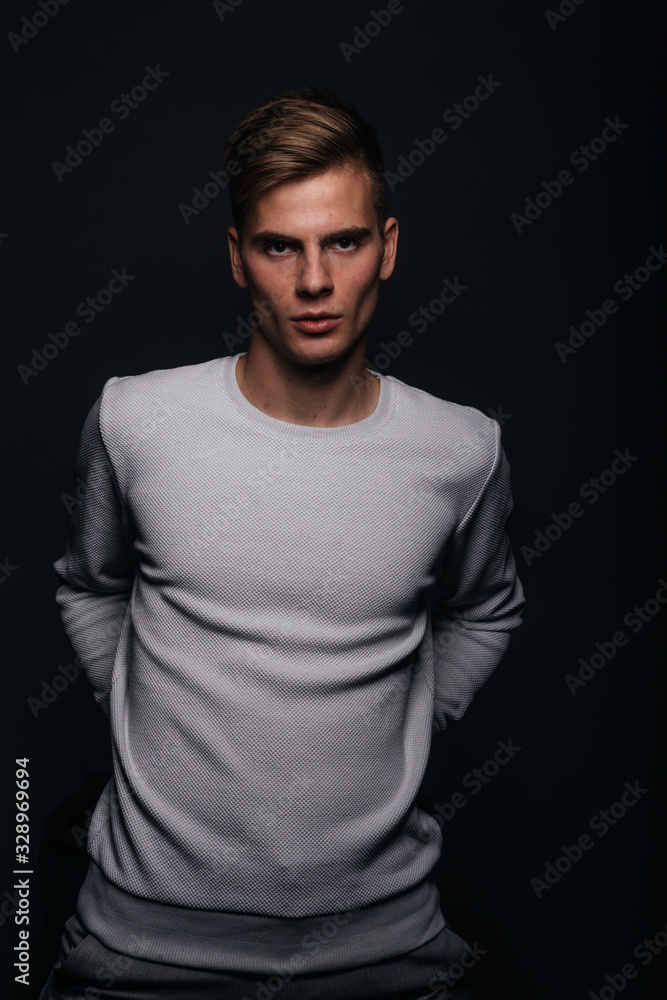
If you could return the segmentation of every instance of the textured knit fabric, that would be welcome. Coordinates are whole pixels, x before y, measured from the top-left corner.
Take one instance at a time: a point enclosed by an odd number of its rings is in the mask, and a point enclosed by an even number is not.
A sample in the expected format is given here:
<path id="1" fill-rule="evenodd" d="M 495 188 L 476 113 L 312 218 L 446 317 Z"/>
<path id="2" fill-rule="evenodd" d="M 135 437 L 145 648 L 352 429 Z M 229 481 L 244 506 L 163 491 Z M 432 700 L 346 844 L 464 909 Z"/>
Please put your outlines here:
<path id="1" fill-rule="evenodd" d="M 464 970 L 475 965 L 484 952 L 479 953 L 477 944 L 472 948 L 447 925 L 427 943 L 398 957 L 358 967 L 314 974 L 287 971 L 284 975 L 258 976 L 254 974 L 209 971 L 132 958 L 107 948 L 73 916 L 66 922 L 59 956 L 38 1000 L 132 1000 L 257 1000 L 356 1000 L 446 1000 L 471 1000 Z"/>
<path id="2" fill-rule="evenodd" d="M 235 916 L 280 918 L 288 935 L 292 921 L 354 911 L 379 923 L 391 897 L 430 900 L 406 934 L 396 911 L 371 950 L 374 961 L 421 945 L 444 926 L 428 876 L 440 855 L 442 838 L 436 819 L 414 805 L 434 736 L 460 716 L 502 658 L 525 603 L 505 528 L 512 504 L 507 463 L 496 422 L 475 409 L 448 402 L 382 373 L 377 407 L 365 420 L 339 427 L 317 428 L 274 419 L 248 402 L 235 379 L 239 354 L 195 365 L 108 380 L 85 422 L 75 471 L 85 494 L 73 515 L 67 551 L 54 565 L 61 583 L 56 596 L 67 632 L 111 725 L 114 775 L 99 801 L 89 829 L 88 852 L 102 879 L 135 904 L 135 917 L 163 910 L 175 931 L 168 950 L 171 960 L 200 967 L 261 968 L 261 948 L 254 942 L 218 940 L 217 959 L 180 940 L 177 930 L 208 911 L 212 924 Z M 302 971 L 359 963 L 359 945 L 352 960 L 314 951 Z M 157 937 L 128 953 L 162 960 Z M 105 929 L 84 924 L 105 943 Z"/>

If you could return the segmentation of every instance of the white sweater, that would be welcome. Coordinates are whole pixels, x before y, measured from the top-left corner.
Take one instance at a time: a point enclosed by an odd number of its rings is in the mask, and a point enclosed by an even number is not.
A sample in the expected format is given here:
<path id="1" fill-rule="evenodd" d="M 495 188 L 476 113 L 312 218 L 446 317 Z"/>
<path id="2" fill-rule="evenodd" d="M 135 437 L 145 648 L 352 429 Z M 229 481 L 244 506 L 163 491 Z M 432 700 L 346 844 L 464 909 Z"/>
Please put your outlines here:
<path id="1" fill-rule="evenodd" d="M 323 429 L 277 420 L 250 404 L 234 377 L 239 354 L 194 365 L 108 380 L 84 425 L 76 469 L 86 494 L 73 515 L 67 551 L 54 565 L 61 583 L 56 596 L 65 627 L 101 706 L 110 717 L 114 773 L 94 813 L 87 842 L 91 863 L 78 903 L 84 924 L 109 947 L 142 957 L 206 968 L 257 971 L 319 971 L 376 961 L 420 946 L 443 927 L 437 888 L 429 875 L 440 855 L 442 838 L 437 821 L 414 804 L 429 756 L 431 738 L 460 716 L 502 658 L 525 603 L 505 527 L 513 503 L 498 424 L 477 410 L 446 401 L 382 373 L 378 404 L 371 416 L 351 425 Z M 335 917 L 335 929 L 315 947 L 304 940 Z"/>

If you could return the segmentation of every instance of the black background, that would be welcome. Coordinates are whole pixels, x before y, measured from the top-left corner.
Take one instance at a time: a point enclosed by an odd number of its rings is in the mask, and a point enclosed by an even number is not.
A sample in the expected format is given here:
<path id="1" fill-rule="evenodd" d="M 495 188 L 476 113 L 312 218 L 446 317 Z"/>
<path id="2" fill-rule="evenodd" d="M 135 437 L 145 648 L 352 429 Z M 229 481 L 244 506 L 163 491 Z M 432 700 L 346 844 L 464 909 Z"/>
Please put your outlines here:
<path id="1" fill-rule="evenodd" d="M 225 231 L 232 217 L 224 191 L 186 225 L 180 210 L 220 167 L 225 140 L 242 115 L 273 93 L 310 84 L 328 85 L 378 126 L 390 172 L 439 126 L 449 135 L 390 195 L 390 210 L 400 221 L 398 264 L 383 287 L 368 346 L 369 365 L 449 400 L 500 413 L 514 490 L 513 545 L 529 605 L 505 659 L 464 717 L 434 748 L 424 787 L 434 804 L 446 804 L 469 772 L 491 758 L 502 739 L 522 748 L 444 827 L 443 856 L 436 869 L 443 911 L 457 932 L 486 952 L 469 975 L 475 1000 L 587 1000 L 631 961 L 639 971 L 621 992 L 631 998 L 658 998 L 667 974 L 667 948 L 645 967 L 632 951 L 667 927 L 662 839 L 657 822 L 664 780 L 659 766 L 664 707 L 659 639 L 667 614 L 663 609 L 633 635 L 622 618 L 654 596 L 667 573 L 663 529 L 661 371 L 663 267 L 624 302 L 612 286 L 639 267 L 667 235 L 660 204 L 663 31 L 659 3 L 582 2 L 552 28 L 541 3 L 456 0 L 443 4 L 405 0 L 402 11 L 356 54 L 341 51 L 383 3 L 245 0 L 219 13 L 211 2 L 140 4 L 70 1 L 16 51 L 3 39 L 4 187 L 0 244 L 4 283 L 2 393 L 7 406 L 1 601 L 7 616 L 2 781 L 8 827 L 13 826 L 14 758 L 30 757 L 32 876 L 30 908 L 31 987 L 16 987 L 17 996 L 37 997 L 57 953 L 63 922 L 72 912 L 86 863 L 70 830 L 85 819 L 85 795 L 54 820 L 52 811 L 83 788 L 111 766 L 107 724 L 82 674 L 37 711 L 33 701 L 74 657 L 57 614 L 53 562 L 65 549 L 75 453 L 84 418 L 108 377 L 184 365 L 247 349 L 224 340 L 251 307 L 230 276 Z M 37 374 L 23 379 L 19 369 L 75 316 L 76 304 L 106 286 L 113 270 L 125 267 L 135 280 Z M 0 867 L 2 982 L 13 986 L 13 830 L 8 828 Z M 596 845 L 539 898 L 531 882 L 587 831 Z M 59 182 L 52 165 L 106 116 L 116 129 Z M 575 180 L 520 233 L 510 218 L 565 168 Z M 564 680 L 621 628 L 630 641 L 573 694 Z M 446 277 L 467 288 L 422 334 L 407 325 L 410 314 L 437 296 Z M 563 363 L 554 348 L 610 297 L 619 309 Z M 157 64 L 169 75 L 123 122 L 108 108 Z M 590 820 L 636 781 L 647 791 L 603 837 L 591 833 Z M 543 554 L 527 559 L 523 549 L 575 500 L 585 511 Z M 501 85 L 454 131 L 441 117 L 490 74 Z M 617 449 L 637 458 L 593 505 L 580 497 L 580 486 L 610 467 Z M 616 117 L 628 127 L 581 173 L 568 159 Z M 38 4 L 3 4 L 3 34 L 17 33 Z M 389 359 L 385 349 L 404 329 L 414 340 Z"/>

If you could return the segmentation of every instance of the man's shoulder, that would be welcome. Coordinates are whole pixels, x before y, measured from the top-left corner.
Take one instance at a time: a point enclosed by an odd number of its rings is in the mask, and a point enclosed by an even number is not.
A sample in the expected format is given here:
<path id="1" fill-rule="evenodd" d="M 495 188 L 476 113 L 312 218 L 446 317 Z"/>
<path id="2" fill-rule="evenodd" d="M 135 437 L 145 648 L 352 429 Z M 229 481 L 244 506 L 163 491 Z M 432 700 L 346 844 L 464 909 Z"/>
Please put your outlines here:
<path id="1" fill-rule="evenodd" d="M 205 362 L 165 369 L 157 369 L 138 374 L 110 377 L 104 384 L 100 398 L 100 427 L 105 441 L 109 442 L 113 439 L 126 442 L 131 439 L 137 443 L 145 442 L 161 424 L 166 426 L 175 420 L 179 425 L 183 423 L 182 418 L 199 406 L 205 407 L 212 397 L 210 389 L 213 384 L 218 358 Z"/>
<path id="2" fill-rule="evenodd" d="M 406 430 L 418 433 L 422 441 L 428 441 L 431 448 L 438 450 L 442 457 L 466 464 L 487 465 L 494 460 L 499 440 L 499 423 L 475 407 L 454 402 L 392 376 L 400 402 L 399 407 L 405 422 Z"/>
<path id="3" fill-rule="evenodd" d="M 213 359 L 204 362 L 165 369 L 157 369 L 137 374 L 111 377 L 104 384 L 102 395 L 105 403 L 109 404 L 122 403 L 126 404 L 135 400 L 139 405 L 146 396 L 153 398 L 161 396 L 174 398 L 186 395 L 190 391 L 210 380 L 213 370 L 219 359 Z"/>

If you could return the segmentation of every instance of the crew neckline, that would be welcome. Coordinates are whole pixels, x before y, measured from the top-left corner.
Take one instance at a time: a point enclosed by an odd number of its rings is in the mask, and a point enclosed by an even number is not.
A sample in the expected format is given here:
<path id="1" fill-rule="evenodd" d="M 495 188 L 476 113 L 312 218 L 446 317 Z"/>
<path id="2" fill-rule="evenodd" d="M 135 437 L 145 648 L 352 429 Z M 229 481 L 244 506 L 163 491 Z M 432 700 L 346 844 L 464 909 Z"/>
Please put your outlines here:
<path id="1" fill-rule="evenodd" d="M 384 375 L 371 368 L 366 370 L 380 379 L 380 390 L 376 406 L 372 413 L 361 420 L 350 424 L 334 427 L 315 427 L 282 420 L 265 413 L 249 401 L 242 392 L 236 378 L 236 366 L 241 356 L 248 352 L 240 352 L 234 355 L 218 358 L 217 376 L 228 399 L 238 414 L 247 422 L 268 433 L 294 439 L 318 441 L 348 441 L 365 437 L 376 432 L 392 414 L 395 403 L 395 397 L 392 377 Z"/>

